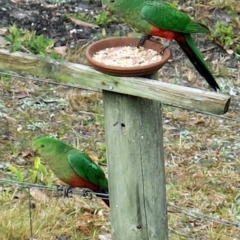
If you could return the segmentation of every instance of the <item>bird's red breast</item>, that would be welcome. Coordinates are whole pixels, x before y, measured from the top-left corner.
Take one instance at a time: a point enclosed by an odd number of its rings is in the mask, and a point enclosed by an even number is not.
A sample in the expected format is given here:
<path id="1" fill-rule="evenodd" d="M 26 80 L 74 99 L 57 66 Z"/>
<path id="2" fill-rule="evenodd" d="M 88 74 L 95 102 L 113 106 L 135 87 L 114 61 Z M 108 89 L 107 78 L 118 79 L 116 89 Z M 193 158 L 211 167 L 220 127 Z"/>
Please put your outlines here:
<path id="1" fill-rule="evenodd" d="M 62 181 L 66 183 L 72 187 L 87 188 L 93 191 L 98 191 L 101 189 L 98 186 L 92 183 L 81 177 L 76 174 L 77 175 L 72 176 L 67 182 L 66 179 L 61 179 Z"/>
<path id="2" fill-rule="evenodd" d="M 172 41 L 173 39 L 177 41 L 178 42 L 185 42 L 185 41 L 184 37 L 182 33 L 175 32 L 167 30 L 164 30 L 155 26 L 151 26 L 151 29 L 149 34 L 153 36 L 157 36 L 159 37 L 166 38 L 168 40 Z"/>

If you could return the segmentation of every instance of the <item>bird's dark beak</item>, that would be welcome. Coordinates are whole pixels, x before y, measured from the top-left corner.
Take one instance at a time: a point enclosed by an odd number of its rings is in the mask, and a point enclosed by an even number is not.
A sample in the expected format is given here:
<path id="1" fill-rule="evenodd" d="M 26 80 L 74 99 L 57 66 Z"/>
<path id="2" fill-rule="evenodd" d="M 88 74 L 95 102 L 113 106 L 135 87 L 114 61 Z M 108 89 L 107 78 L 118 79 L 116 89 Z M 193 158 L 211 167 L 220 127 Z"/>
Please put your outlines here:
<path id="1" fill-rule="evenodd" d="M 38 153 L 37 149 L 33 149 L 32 152 L 33 156 L 37 156 L 38 154 Z"/>
<path id="2" fill-rule="evenodd" d="M 110 9 L 108 5 L 109 4 L 104 3 L 103 2 L 102 9 L 105 11 L 110 11 Z M 110 0 L 109 3 L 111 4 L 115 2 L 115 0 Z"/>
<path id="3" fill-rule="evenodd" d="M 104 11 L 108 11 L 109 9 L 109 8 L 107 4 L 104 4 L 103 3 L 102 8 Z"/>

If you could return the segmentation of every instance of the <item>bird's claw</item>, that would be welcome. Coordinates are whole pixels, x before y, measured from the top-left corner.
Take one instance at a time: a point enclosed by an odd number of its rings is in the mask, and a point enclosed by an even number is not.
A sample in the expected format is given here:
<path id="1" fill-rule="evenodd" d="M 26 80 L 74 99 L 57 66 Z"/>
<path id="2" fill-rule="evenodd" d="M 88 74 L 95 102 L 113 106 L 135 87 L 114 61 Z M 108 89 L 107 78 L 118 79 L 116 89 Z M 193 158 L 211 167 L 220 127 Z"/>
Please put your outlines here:
<path id="1" fill-rule="evenodd" d="M 144 45 L 145 41 L 150 39 L 151 36 L 149 35 L 143 35 L 140 39 L 137 45 L 137 48 L 139 48 L 139 47 Z"/>
<path id="2" fill-rule="evenodd" d="M 160 54 L 162 54 L 163 53 L 165 49 L 169 47 L 171 42 L 170 41 L 166 41 L 163 45 L 160 50 Z"/>
<path id="3" fill-rule="evenodd" d="M 92 191 L 88 189 L 83 189 L 83 197 L 87 198 L 92 199 L 93 197 Z"/>
<path id="4" fill-rule="evenodd" d="M 160 48 L 160 54 L 164 54 L 163 53 L 167 47 L 168 46 L 164 46 Z"/>
<path id="5" fill-rule="evenodd" d="M 63 196 L 66 197 L 68 197 L 69 193 L 72 193 L 71 187 L 69 186 L 59 186 L 61 187 L 57 187 L 57 192 L 63 192 Z"/>
<path id="6" fill-rule="evenodd" d="M 148 41 L 151 37 L 151 35 L 143 35 L 140 39 L 137 45 L 138 49 L 141 45 L 142 47 L 147 39 Z M 168 48 L 170 45 L 171 41 L 166 41 L 163 46 L 162 46 L 160 50 L 160 54 L 162 54 L 166 48 Z"/>
<path id="7" fill-rule="evenodd" d="M 59 190 L 61 190 L 63 192 L 63 196 L 65 197 L 69 197 L 69 193 L 72 193 L 72 188 L 69 186 L 63 186 L 65 187 L 60 187 Z"/>

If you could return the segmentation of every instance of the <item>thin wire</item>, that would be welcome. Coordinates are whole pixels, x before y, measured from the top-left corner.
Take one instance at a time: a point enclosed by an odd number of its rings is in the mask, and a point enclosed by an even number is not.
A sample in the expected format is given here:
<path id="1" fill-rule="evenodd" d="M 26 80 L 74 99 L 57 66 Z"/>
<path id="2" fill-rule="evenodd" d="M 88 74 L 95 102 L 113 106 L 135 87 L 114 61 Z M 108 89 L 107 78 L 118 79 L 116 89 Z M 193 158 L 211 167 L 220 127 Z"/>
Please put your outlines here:
<path id="1" fill-rule="evenodd" d="M 101 91 L 92 89 L 91 88 L 81 87 L 77 86 L 79 85 L 74 85 L 66 84 L 59 82 L 55 82 L 57 81 L 47 79 L 43 79 L 36 77 L 23 76 L 16 74 L 4 72 L 0 71 L 0 74 L 3 74 L 8 76 L 15 77 L 28 80 L 34 81 L 47 83 L 57 85 L 63 86 L 65 87 L 76 88 L 80 89 L 94 92 L 98 92 L 101 93 Z"/>
<path id="2" fill-rule="evenodd" d="M 226 120 L 237 122 L 239 122 L 240 124 L 240 119 L 235 119 L 224 116 L 222 116 L 212 113 L 200 111 L 191 109 L 184 107 L 178 106 L 167 104 L 162 104 L 165 105 L 177 108 L 184 109 L 184 110 L 191 111 L 197 113 L 211 116 L 219 118 Z"/>
<path id="3" fill-rule="evenodd" d="M 36 77 L 32 78 L 32 77 L 21 76 L 21 75 L 4 72 L 0 71 L 0 74 L 2 74 L 10 76 L 24 79 L 28 80 L 35 81 L 43 82 L 51 84 L 63 86 L 65 87 L 76 88 L 89 91 L 101 93 L 103 91 L 95 90 L 90 88 L 80 87 L 76 85 L 72 85 L 66 84 L 52 80 L 47 79 L 43 79 Z M 197 113 L 215 117 L 225 120 L 233 121 L 236 122 L 240 123 L 240 119 L 235 119 L 224 116 L 222 116 L 212 113 L 190 109 L 186 107 L 183 107 L 175 105 L 167 104 L 162 104 L 164 105 L 176 108 L 185 109 L 183 110 L 191 111 Z"/>
<path id="4" fill-rule="evenodd" d="M 30 232 L 31 238 L 29 239 L 33 239 L 33 231 L 32 216 L 32 209 L 31 198 L 30 191 L 30 187 L 26 188 L 28 189 L 28 195 L 29 209 L 29 218 L 30 228 Z"/>
<path id="5" fill-rule="evenodd" d="M 50 186 L 43 185 L 39 184 L 35 184 L 27 182 L 21 182 L 16 180 L 0 179 L 0 184 L 4 185 L 2 184 L 17 185 L 18 187 L 27 188 L 37 188 L 43 190 L 52 191 L 58 193 L 60 192 L 61 193 L 64 195 L 66 187 Z M 94 197 L 106 200 L 110 199 L 109 198 L 109 194 L 105 193 L 98 192 L 94 192 L 88 189 L 71 188 L 68 193 L 75 195 L 78 195 L 86 198 L 90 198 Z"/>
<path id="6" fill-rule="evenodd" d="M 227 226 L 232 226 L 240 228 L 240 223 L 238 222 L 229 221 L 213 217 L 208 216 L 203 214 L 192 211 L 189 210 L 175 205 L 176 204 L 170 203 L 167 204 L 167 205 L 176 209 L 180 212 L 185 214 L 186 215 L 196 218 L 200 218 L 205 220 L 208 221 L 213 222 Z M 175 211 L 174 213 L 176 213 Z"/>
<path id="7" fill-rule="evenodd" d="M 212 217 L 199 213 L 180 207 L 172 203 L 167 203 L 168 206 L 174 208 L 178 210 L 178 212 L 174 212 L 168 209 L 168 212 L 173 213 L 179 213 L 179 212 L 197 219 L 201 219 L 205 220 L 209 222 L 212 222 L 220 224 L 227 226 L 232 226 L 240 228 L 240 223 L 238 222 L 229 221 L 213 217 Z M 27 182 L 20 182 L 15 180 L 1 179 L 0 180 L 0 184 L 5 184 L 16 185 L 20 187 L 29 188 L 27 189 L 33 188 L 37 188 L 50 191 L 55 191 L 57 192 L 62 191 L 62 188 L 56 187 L 51 187 L 43 185 L 29 183 Z M 84 197 L 86 197 L 86 191 L 88 193 L 87 194 L 91 194 L 91 197 L 96 197 L 102 199 L 109 199 L 109 195 L 101 193 L 93 192 L 90 190 L 86 189 L 78 190 L 73 188 L 71 193 L 76 195 L 80 195 Z M 32 216 L 31 209 L 29 211 L 30 219 L 31 233 L 32 235 Z M 29 192 L 29 208 L 31 208 L 30 192 L 30 189 Z"/>

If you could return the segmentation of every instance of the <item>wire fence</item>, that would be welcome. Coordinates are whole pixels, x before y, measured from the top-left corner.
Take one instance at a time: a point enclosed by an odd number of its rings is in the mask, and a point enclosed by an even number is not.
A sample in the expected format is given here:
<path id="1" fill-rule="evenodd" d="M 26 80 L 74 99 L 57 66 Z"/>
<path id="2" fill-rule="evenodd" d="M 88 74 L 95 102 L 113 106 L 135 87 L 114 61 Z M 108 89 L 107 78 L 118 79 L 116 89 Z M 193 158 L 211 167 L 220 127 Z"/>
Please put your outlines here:
<path id="1" fill-rule="evenodd" d="M 167 203 L 168 207 L 168 212 L 171 213 L 178 214 L 176 213 L 181 213 L 187 216 L 204 221 L 207 221 L 213 223 L 222 224 L 220 225 L 235 227 L 240 228 L 240 222 L 238 222 L 230 221 L 218 218 L 205 215 L 198 212 L 192 211 L 188 209 L 178 206 L 173 203 Z M 36 188 L 40 190 L 43 190 L 62 194 L 63 197 L 64 195 L 65 187 L 53 186 L 49 186 L 38 184 L 31 183 L 27 182 L 21 182 L 16 180 L 0 179 L 0 185 L 3 185 L 3 187 L 9 186 L 13 186 L 21 188 L 28 188 L 26 189 Z M 88 189 L 71 188 L 69 193 L 73 195 L 75 195 L 90 199 L 94 198 L 105 199 L 109 199 L 109 194 L 106 194 L 98 192 L 94 192 Z M 31 199 L 29 198 L 29 208 L 30 221 L 30 225 L 32 225 L 31 212 Z M 29 192 L 29 197 L 32 196 Z M 5 189 L 3 188 L 2 192 Z"/>
<path id="2" fill-rule="evenodd" d="M 71 194 L 81 196 L 85 198 L 89 198 L 91 199 L 94 197 L 106 200 L 110 199 L 109 198 L 109 194 L 98 192 L 94 192 L 88 189 L 73 188 L 65 187 L 53 186 L 49 186 L 38 184 L 31 183 L 27 182 L 21 182 L 16 180 L 0 179 L 0 184 L 5 186 L 7 185 L 19 187 L 24 188 L 36 188 L 40 190 L 44 190 L 54 192 L 58 194 L 62 194 L 62 196 L 66 196 L 66 190 L 68 194 Z"/>
<path id="3" fill-rule="evenodd" d="M 34 239 L 33 236 L 33 226 L 32 207 L 31 195 L 32 197 L 31 189 L 35 189 L 47 191 L 56 193 L 59 196 L 63 195 L 62 196 L 66 197 L 66 189 L 67 191 L 67 196 L 71 195 L 75 195 L 90 199 L 94 198 L 92 197 L 103 199 L 101 200 L 109 199 L 109 195 L 107 194 L 102 193 L 98 192 L 94 192 L 88 189 L 70 188 L 67 186 L 62 187 L 56 186 L 49 186 L 38 184 L 31 183 L 27 182 L 22 182 L 15 180 L 4 179 L 0 179 L 0 183 L 3 187 L 0 192 L 4 192 L 4 187 L 9 187 L 9 186 L 21 188 L 26 188 L 28 191 L 28 207 L 29 217 L 30 235 L 30 239 Z"/>

